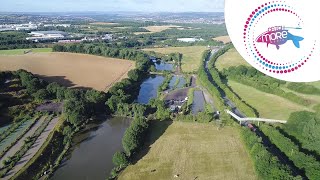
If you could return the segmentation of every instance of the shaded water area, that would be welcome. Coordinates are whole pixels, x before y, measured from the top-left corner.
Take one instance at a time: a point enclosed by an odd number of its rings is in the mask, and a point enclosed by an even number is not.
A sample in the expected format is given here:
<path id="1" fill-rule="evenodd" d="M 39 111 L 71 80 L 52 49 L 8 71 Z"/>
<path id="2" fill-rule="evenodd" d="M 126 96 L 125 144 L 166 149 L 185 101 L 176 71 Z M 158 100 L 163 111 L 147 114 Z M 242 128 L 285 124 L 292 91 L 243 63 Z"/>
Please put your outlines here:
<path id="1" fill-rule="evenodd" d="M 169 90 L 173 90 L 175 88 L 179 88 L 177 89 L 185 87 L 186 81 L 184 77 L 182 76 L 180 76 L 174 75 L 171 80 L 169 84 Z M 179 80 L 178 84 L 176 84 L 177 80 Z"/>
<path id="2" fill-rule="evenodd" d="M 177 86 L 177 88 L 181 88 L 185 87 L 186 81 L 184 77 L 180 76 L 179 78 L 179 82 Z"/>
<path id="3" fill-rule="evenodd" d="M 152 76 L 150 77 L 141 84 L 140 89 L 139 95 L 137 101 L 138 103 L 143 104 L 148 104 L 150 100 L 150 99 L 158 97 L 157 96 L 158 88 L 163 82 L 165 78 L 163 76 L 157 75 L 156 76 Z"/>
<path id="4" fill-rule="evenodd" d="M 171 80 L 170 79 L 169 88 L 171 91 L 173 89 L 178 77 L 177 76 L 173 76 Z"/>
<path id="5" fill-rule="evenodd" d="M 122 150 L 122 138 L 126 129 L 129 127 L 131 120 L 126 118 L 112 117 L 106 120 L 103 118 L 99 119 L 102 123 L 91 123 L 87 125 L 85 129 L 78 133 L 73 139 L 74 145 L 70 151 L 70 152 L 59 168 L 54 174 L 51 180 L 74 180 L 72 179 L 81 180 L 103 180 L 109 177 L 111 171 L 114 166 L 112 162 L 112 158 L 115 152 Z"/>
<path id="6" fill-rule="evenodd" d="M 156 70 L 163 71 L 172 71 L 174 67 L 174 65 L 169 63 L 166 63 L 162 61 L 159 63 L 155 63 L 155 66 Z"/>
<path id="7" fill-rule="evenodd" d="M 194 92 L 194 100 L 192 106 L 192 114 L 197 114 L 199 112 L 203 112 L 205 107 L 205 101 L 204 96 L 202 91 L 197 90 L 195 91 Z"/>

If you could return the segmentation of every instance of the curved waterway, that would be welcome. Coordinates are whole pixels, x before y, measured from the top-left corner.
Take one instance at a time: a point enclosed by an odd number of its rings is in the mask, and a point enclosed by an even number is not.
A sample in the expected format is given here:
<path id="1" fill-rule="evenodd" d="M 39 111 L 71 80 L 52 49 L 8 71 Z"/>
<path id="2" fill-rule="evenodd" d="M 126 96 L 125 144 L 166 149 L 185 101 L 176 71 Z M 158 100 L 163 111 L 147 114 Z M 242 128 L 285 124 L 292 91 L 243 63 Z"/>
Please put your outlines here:
<path id="1" fill-rule="evenodd" d="M 114 166 L 112 162 L 112 158 L 114 153 L 118 151 L 122 151 L 122 138 L 126 129 L 129 127 L 131 120 L 126 118 L 113 117 L 115 118 L 104 119 L 100 119 L 101 123 L 92 123 L 87 125 L 85 129 L 78 133 L 73 139 L 74 145 L 69 154 L 63 162 L 59 168 L 54 174 L 51 180 L 105 180 L 109 175 Z"/>

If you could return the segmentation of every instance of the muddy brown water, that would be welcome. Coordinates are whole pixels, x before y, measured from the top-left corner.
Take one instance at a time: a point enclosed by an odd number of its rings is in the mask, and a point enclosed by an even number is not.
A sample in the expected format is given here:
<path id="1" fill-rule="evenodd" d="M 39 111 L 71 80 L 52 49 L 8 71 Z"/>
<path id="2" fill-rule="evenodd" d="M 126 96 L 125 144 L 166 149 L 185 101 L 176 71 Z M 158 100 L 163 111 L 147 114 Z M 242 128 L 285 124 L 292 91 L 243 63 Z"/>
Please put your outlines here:
<path id="1" fill-rule="evenodd" d="M 103 180 L 109 177 L 111 171 L 114 167 L 112 162 L 112 158 L 115 152 L 122 150 L 122 138 L 126 129 L 129 127 L 131 120 L 126 118 L 113 117 L 115 118 L 103 119 L 99 119 L 103 122 L 99 123 L 92 123 L 87 125 L 86 129 L 77 134 L 73 140 L 75 143 L 69 154 L 61 165 L 58 169 L 50 179 L 53 180 Z"/>

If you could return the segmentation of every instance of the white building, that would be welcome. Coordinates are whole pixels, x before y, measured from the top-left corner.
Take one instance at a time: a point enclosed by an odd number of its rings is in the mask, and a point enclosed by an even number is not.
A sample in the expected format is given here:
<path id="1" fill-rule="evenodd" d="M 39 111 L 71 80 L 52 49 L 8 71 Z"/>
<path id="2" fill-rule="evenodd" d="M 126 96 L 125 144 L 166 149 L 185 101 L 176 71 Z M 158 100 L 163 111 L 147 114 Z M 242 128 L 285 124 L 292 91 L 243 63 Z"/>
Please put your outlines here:
<path id="1" fill-rule="evenodd" d="M 201 38 L 178 38 L 177 40 L 181 42 L 188 42 L 188 43 L 200 41 L 205 41 Z"/>
<path id="2" fill-rule="evenodd" d="M 29 34 L 33 37 L 28 37 L 25 39 L 30 40 L 37 41 L 46 40 L 50 40 L 63 39 L 67 37 L 68 35 L 69 34 L 61 31 L 34 31 L 30 33 Z"/>

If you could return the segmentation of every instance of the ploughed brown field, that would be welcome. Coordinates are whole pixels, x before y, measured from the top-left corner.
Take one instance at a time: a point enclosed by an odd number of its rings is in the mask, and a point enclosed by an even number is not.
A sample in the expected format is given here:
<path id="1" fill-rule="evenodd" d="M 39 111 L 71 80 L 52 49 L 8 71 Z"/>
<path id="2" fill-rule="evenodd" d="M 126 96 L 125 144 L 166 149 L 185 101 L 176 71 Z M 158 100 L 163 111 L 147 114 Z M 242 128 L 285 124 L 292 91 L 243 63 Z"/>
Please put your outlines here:
<path id="1" fill-rule="evenodd" d="M 127 72 L 135 67 L 134 62 L 132 61 L 88 55 L 83 54 L 63 53 L 34 53 L 36 54 L 31 54 L 15 56 L 0 56 L 0 71 L 12 71 L 22 69 L 24 69 L 35 74 L 48 82 L 56 82 L 67 87 L 90 88 L 102 91 L 106 91 L 115 83 L 127 77 Z"/>

